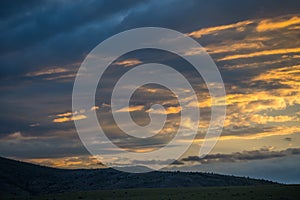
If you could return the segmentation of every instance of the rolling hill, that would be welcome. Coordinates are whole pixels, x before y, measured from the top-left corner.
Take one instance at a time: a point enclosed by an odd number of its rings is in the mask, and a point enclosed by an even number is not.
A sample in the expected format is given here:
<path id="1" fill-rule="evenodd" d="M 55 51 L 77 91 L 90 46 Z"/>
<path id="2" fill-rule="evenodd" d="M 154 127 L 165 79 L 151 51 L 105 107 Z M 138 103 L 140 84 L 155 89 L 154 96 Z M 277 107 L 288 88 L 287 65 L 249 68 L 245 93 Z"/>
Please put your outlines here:
<path id="1" fill-rule="evenodd" d="M 6 195 L 11 195 L 15 196 L 63 193 L 83 191 L 106 190 L 114 190 L 134 188 L 164 188 L 195 187 L 250 186 L 277 184 L 273 182 L 248 178 L 222 175 L 207 173 L 183 172 L 164 172 L 158 171 L 140 174 L 133 174 L 122 172 L 112 169 L 78 169 L 74 170 L 64 169 L 58 169 L 31 164 L 0 157 L 0 197 Z"/>

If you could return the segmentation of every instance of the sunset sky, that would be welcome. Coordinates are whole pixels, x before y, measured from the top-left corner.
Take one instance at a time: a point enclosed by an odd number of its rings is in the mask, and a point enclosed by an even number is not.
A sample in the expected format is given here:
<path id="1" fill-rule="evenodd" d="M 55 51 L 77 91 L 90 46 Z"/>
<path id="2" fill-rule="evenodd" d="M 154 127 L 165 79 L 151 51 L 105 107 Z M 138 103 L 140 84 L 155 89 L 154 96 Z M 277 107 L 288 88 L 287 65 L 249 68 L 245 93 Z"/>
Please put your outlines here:
<path id="1" fill-rule="evenodd" d="M 183 122 L 187 132 L 194 126 L 199 126 L 198 134 L 191 147 L 180 159 L 168 168 L 177 170 L 208 171 L 261 178 L 290 183 L 300 183 L 300 0 L 287 0 L 239 1 L 235 0 L 193 1 L 165 0 L 143 1 L 41 1 L 31 0 L 29 1 L 2 1 L 0 11 L 0 96 L 0 156 L 61 168 L 92 168 L 103 167 L 97 159 L 90 155 L 81 142 L 74 126 L 74 120 L 86 120 L 87 112 L 96 111 L 105 131 L 122 148 L 137 152 L 151 151 L 164 146 L 176 132 L 181 110 L 173 93 L 166 88 L 155 85 L 148 85 L 140 88 L 132 98 L 130 108 L 122 108 L 116 112 L 130 111 L 135 122 L 141 126 L 149 123 L 149 114 L 152 104 L 162 104 L 168 117 L 165 126 L 159 136 L 137 144 L 135 140 L 122 136 L 120 130 L 112 121 L 109 96 L 113 85 L 122 74 L 141 63 L 156 62 L 172 66 L 190 79 L 197 92 L 198 102 L 190 102 L 190 107 L 199 107 L 201 112 L 200 124 L 190 119 Z M 211 99 L 202 78 L 195 77 L 192 69 L 184 60 L 166 52 L 148 49 L 128 53 L 122 56 L 112 64 L 96 94 L 95 107 L 72 112 L 72 90 L 77 71 L 87 54 L 101 42 L 114 34 L 133 28 L 149 26 L 170 28 L 181 32 L 191 37 L 200 43 L 213 59 L 221 73 L 227 94 L 226 99 L 227 115 L 222 133 L 217 144 L 209 155 L 201 159 L 197 156 L 210 118 Z M 133 158 L 125 162 L 134 165 L 144 164 Z M 164 163 L 164 160 L 146 160 L 144 162 Z M 107 149 L 108 153 L 114 154 L 114 149 Z M 112 162 L 122 162 L 117 160 L 112 155 Z"/>

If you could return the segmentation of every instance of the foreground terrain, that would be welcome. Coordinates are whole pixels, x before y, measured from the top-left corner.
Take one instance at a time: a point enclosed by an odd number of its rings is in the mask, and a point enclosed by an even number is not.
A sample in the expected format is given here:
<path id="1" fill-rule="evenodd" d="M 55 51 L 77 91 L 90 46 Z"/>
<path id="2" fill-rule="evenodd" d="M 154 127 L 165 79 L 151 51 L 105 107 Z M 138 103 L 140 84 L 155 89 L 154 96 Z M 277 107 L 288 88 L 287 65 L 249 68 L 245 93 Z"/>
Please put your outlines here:
<path id="1" fill-rule="evenodd" d="M 248 178 L 205 173 L 169 172 L 154 172 L 138 174 L 133 174 L 122 172 L 112 169 L 90 169 L 86 170 L 82 169 L 73 170 L 59 169 L 41 166 L 8 159 L 0 157 L 0 199 L 85 199 L 246 199 L 300 199 L 300 185 L 284 185 L 264 180 L 260 180 Z"/>
<path id="2" fill-rule="evenodd" d="M 267 185 L 265 186 L 252 186 L 218 187 L 209 187 L 187 188 L 182 188 L 138 189 L 110 190 L 82 192 L 78 192 L 59 194 L 54 194 L 38 196 L 29 196 L 25 197 L 25 199 L 29 199 L 36 200 L 50 200 L 54 199 L 58 200 L 71 199 L 97 199 L 101 200 L 110 199 L 128 199 L 134 200 L 138 199 L 151 200 L 163 199 L 167 200 L 171 199 L 173 200 L 190 199 L 201 200 L 199 199 L 218 200 L 236 199 L 251 200 L 264 200 L 268 199 L 281 200 L 296 200 L 300 199 L 300 185 Z M 23 199 L 24 197 L 20 198 L 15 199 Z"/>

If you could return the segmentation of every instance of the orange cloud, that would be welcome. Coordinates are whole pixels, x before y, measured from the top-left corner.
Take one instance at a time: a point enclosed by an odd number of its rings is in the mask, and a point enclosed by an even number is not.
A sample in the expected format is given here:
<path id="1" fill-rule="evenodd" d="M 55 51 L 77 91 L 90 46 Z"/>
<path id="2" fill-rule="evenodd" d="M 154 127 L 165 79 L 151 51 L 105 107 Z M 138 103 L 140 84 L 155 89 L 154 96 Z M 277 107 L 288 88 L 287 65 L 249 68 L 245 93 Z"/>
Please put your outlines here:
<path id="1" fill-rule="evenodd" d="M 228 65 L 230 66 L 225 65 L 226 69 L 231 70 L 233 70 L 245 68 L 254 68 L 252 69 L 258 68 L 262 66 L 271 65 L 282 62 L 282 59 L 280 59 L 278 60 L 267 61 L 261 62 L 245 63 L 233 65 Z"/>
<path id="2" fill-rule="evenodd" d="M 258 49 L 264 47 L 263 43 L 262 42 L 244 41 L 240 42 L 232 41 L 228 41 L 223 45 L 210 45 L 205 47 L 206 51 L 211 54 L 223 53 L 230 52 L 236 52 L 242 50 L 250 49 L 251 50 Z"/>
<path id="3" fill-rule="evenodd" d="M 263 56 L 274 55 L 283 54 L 298 53 L 300 52 L 300 48 L 298 47 L 294 48 L 278 49 L 271 50 L 267 50 L 251 53 L 246 54 L 242 54 L 230 55 L 220 59 L 217 60 L 219 61 L 224 61 L 238 59 L 249 58 Z"/>
<path id="4" fill-rule="evenodd" d="M 118 110 L 115 112 L 129 112 L 140 111 L 144 109 L 144 106 L 142 105 L 139 105 L 135 106 L 125 107 Z"/>
<path id="5" fill-rule="evenodd" d="M 138 153 L 144 153 L 151 152 L 155 150 L 157 150 L 157 148 L 151 147 L 147 148 L 136 149 L 130 148 L 125 148 L 125 150 L 130 151 L 132 151 Z"/>
<path id="6" fill-rule="evenodd" d="M 68 117 L 63 117 L 54 119 L 53 122 L 57 123 L 61 123 L 71 121 L 73 121 L 85 119 L 87 118 L 85 115 L 81 114 L 77 115 L 75 115 Z"/>
<path id="7" fill-rule="evenodd" d="M 136 59 L 130 59 L 126 60 L 114 63 L 117 65 L 120 65 L 126 67 L 130 67 L 134 65 L 137 65 L 142 63 L 140 60 Z"/>
<path id="8" fill-rule="evenodd" d="M 300 18 L 297 16 L 295 16 L 287 20 L 277 21 L 273 21 L 269 19 L 261 21 L 256 28 L 257 31 L 260 32 L 269 31 L 273 30 L 280 29 L 293 25 L 298 24 L 300 24 Z"/>
<path id="9" fill-rule="evenodd" d="M 69 156 L 71 157 L 55 158 L 45 158 L 27 159 L 23 159 L 23 161 L 28 162 L 30 162 L 41 165 L 46 166 L 54 167 L 59 168 L 76 169 L 81 168 L 101 168 L 106 167 L 102 165 L 96 157 L 90 156 Z"/>
<path id="10" fill-rule="evenodd" d="M 178 107 L 174 106 L 169 106 L 171 107 L 167 107 L 164 109 L 157 109 L 155 110 L 151 108 L 146 111 L 147 112 L 149 112 L 157 114 L 176 114 L 180 112 L 181 112 L 181 108 L 179 105 Z"/>
<path id="11" fill-rule="evenodd" d="M 277 126 L 279 127 L 274 127 L 272 130 L 268 131 L 250 134 L 244 135 L 232 135 L 220 136 L 217 141 L 234 140 L 251 140 L 258 139 L 275 136 L 280 136 L 291 135 L 300 132 L 300 127 L 296 126 L 287 127 L 285 126 Z M 194 139 L 193 142 L 198 143 L 200 143 L 204 142 L 204 139 L 202 138 L 200 139 Z M 191 143 L 191 141 L 189 140 L 180 140 L 177 142 L 184 142 Z M 209 138 L 211 139 L 206 139 L 209 140 L 214 140 L 218 138 Z"/>
<path id="12" fill-rule="evenodd" d="M 253 21 L 249 20 L 245 21 L 244 21 L 232 24 L 227 25 L 223 25 L 214 27 L 205 28 L 186 34 L 189 36 L 196 38 L 200 38 L 204 35 L 212 34 L 217 32 L 229 29 L 236 28 L 240 28 L 253 23 Z"/>
<path id="13" fill-rule="evenodd" d="M 50 77 L 45 78 L 45 80 L 51 81 L 51 80 L 66 79 L 72 78 L 76 77 L 77 74 L 75 73 L 71 73 L 69 74 L 61 75 Z"/>
<path id="14" fill-rule="evenodd" d="M 93 111 L 100 109 L 99 108 L 99 106 L 93 106 L 93 108 L 92 106 L 90 110 Z"/>
<path id="15" fill-rule="evenodd" d="M 42 70 L 34 72 L 27 73 L 25 76 L 38 76 L 47 75 L 61 73 L 67 72 L 70 71 L 64 68 L 55 67 L 51 67 L 51 69 Z"/>
<path id="16" fill-rule="evenodd" d="M 255 114 L 250 117 L 250 119 L 251 121 L 256 123 L 259 124 L 265 124 L 269 122 L 278 122 L 276 123 L 281 122 L 279 123 L 285 122 L 296 121 L 300 121 L 300 120 L 296 118 L 298 117 L 293 116 L 289 116 L 283 115 L 275 116 L 261 115 Z"/>
<path id="17" fill-rule="evenodd" d="M 300 127 L 294 126 L 290 127 L 277 127 L 273 130 L 269 132 L 262 132 L 249 135 L 245 135 L 237 136 L 233 135 L 229 136 L 223 136 L 219 139 L 221 140 L 225 140 L 240 139 L 248 140 L 255 139 L 259 139 L 267 137 L 276 136 L 281 136 L 295 134 L 295 133 L 300 131 Z"/>
<path id="18" fill-rule="evenodd" d="M 263 81 L 268 82 L 273 81 L 277 81 L 282 84 L 286 84 L 291 86 L 295 85 L 299 85 L 300 81 L 300 72 L 300 65 L 295 65 L 297 66 L 291 66 L 283 67 L 275 69 L 269 70 L 266 72 L 254 78 L 253 77 L 253 81 Z"/>
<path id="19" fill-rule="evenodd" d="M 68 112 L 64 113 L 58 114 L 55 116 L 62 117 L 66 117 L 71 116 L 74 114 L 71 112 Z"/>

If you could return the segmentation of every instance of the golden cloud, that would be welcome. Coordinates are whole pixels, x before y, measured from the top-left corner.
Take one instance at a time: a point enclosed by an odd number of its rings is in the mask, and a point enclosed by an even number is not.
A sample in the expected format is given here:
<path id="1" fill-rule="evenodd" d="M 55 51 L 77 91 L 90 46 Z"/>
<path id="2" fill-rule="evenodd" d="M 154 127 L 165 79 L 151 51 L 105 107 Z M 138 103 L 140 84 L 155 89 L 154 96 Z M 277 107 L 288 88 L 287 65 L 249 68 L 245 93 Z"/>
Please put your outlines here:
<path id="1" fill-rule="evenodd" d="M 281 122 L 279 123 L 295 121 L 300 121 L 296 116 L 289 116 L 283 115 L 275 116 L 261 115 L 255 114 L 250 117 L 250 119 L 251 121 L 256 123 L 259 124 L 265 124 L 271 122 Z"/>
<path id="2" fill-rule="evenodd" d="M 105 167 L 100 163 L 96 157 L 90 156 L 69 156 L 71 157 L 53 158 L 43 158 L 29 159 L 25 159 L 22 161 L 29 162 L 30 162 L 41 165 L 46 166 L 54 167 L 59 168 L 78 169 L 79 168 L 101 168 Z"/>
<path id="3" fill-rule="evenodd" d="M 292 25 L 299 24 L 300 24 L 300 18 L 297 16 L 295 16 L 287 20 L 275 21 L 273 21 L 269 19 L 263 20 L 260 22 L 256 28 L 257 31 L 260 32 L 269 31 L 279 29 L 285 28 Z"/>
<path id="4" fill-rule="evenodd" d="M 252 79 L 254 81 L 263 81 L 267 82 L 276 81 L 282 84 L 285 84 L 291 86 L 299 86 L 300 82 L 300 65 L 296 65 L 294 66 L 289 66 L 273 69 L 266 72 Z"/>
<path id="5" fill-rule="evenodd" d="M 205 28 L 189 33 L 186 35 L 196 38 L 200 38 L 204 35 L 212 34 L 217 32 L 229 29 L 236 28 L 240 28 L 253 23 L 253 21 L 249 20 L 245 21 L 244 21 L 232 24 L 226 25 L 217 26 L 213 27 Z"/>
<path id="6" fill-rule="evenodd" d="M 226 56 L 222 58 L 218 59 L 218 61 L 225 61 L 238 59 L 249 58 L 263 56 L 274 55 L 283 54 L 298 53 L 300 52 L 300 48 L 298 47 L 294 48 L 286 48 L 282 49 L 266 50 L 252 53 L 244 54 L 239 54 Z"/>
<path id="7" fill-rule="evenodd" d="M 144 106 L 142 105 L 139 105 L 135 106 L 131 106 L 122 108 L 116 111 L 117 112 L 129 112 L 140 111 L 144 109 Z"/>
<path id="8" fill-rule="evenodd" d="M 143 63 L 139 60 L 137 59 L 130 59 L 126 60 L 114 63 L 117 65 L 120 65 L 125 67 L 129 67 Z"/>
<path id="9" fill-rule="evenodd" d="M 300 132 L 300 127 L 296 126 L 289 126 L 291 127 L 283 126 L 277 126 L 279 127 L 275 127 L 269 131 L 255 133 L 251 134 L 243 135 L 228 135 L 222 136 L 222 135 L 218 138 L 210 138 L 205 140 L 213 140 L 218 139 L 218 141 L 233 140 L 251 140 L 258 139 L 275 136 L 279 136 L 292 135 Z M 202 138 L 200 139 L 194 139 L 193 142 L 198 143 L 203 143 L 204 141 L 204 139 Z M 183 140 L 178 140 L 178 142 L 185 142 L 189 143 L 192 141 L 181 139 Z"/>
<path id="10" fill-rule="evenodd" d="M 92 111 L 94 111 L 99 109 L 99 106 L 94 106 L 89 109 Z"/>
<path id="11" fill-rule="evenodd" d="M 169 106 L 171 107 L 166 107 L 165 109 L 161 108 L 163 109 L 157 109 L 155 110 L 151 108 L 146 111 L 147 112 L 149 112 L 157 114 L 176 114 L 180 112 L 181 112 L 181 108 L 179 105 L 178 107 L 174 106 Z"/>
<path id="12" fill-rule="evenodd" d="M 68 112 L 64 113 L 58 114 L 55 116 L 62 117 L 66 117 L 71 116 L 74 114 L 71 112 Z"/>
<path id="13" fill-rule="evenodd" d="M 73 121 L 85 119 L 87 118 L 85 115 L 81 114 L 77 115 L 76 115 L 69 117 L 63 117 L 54 119 L 53 122 L 57 123 L 61 123 L 71 121 Z"/>
<path id="14" fill-rule="evenodd" d="M 224 45 L 210 45 L 205 47 L 205 49 L 208 53 L 212 54 L 223 53 L 232 52 L 236 52 L 242 50 L 251 50 L 258 49 L 264 47 L 263 43 L 258 41 L 259 42 L 248 41 L 239 42 L 233 41 L 226 41 Z"/>
<path id="15" fill-rule="evenodd" d="M 29 77 L 37 76 L 48 75 L 62 73 L 70 71 L 68 70 L 67 69 L 54 66 L 52 67 L 47 67 L 51 69 L 42 70 L 34 72 L 27 73 L 25 76 L 31 76 Z"/>
<path id="16" fill-rule="evenodd" d="M 81 120 L 87 118 L 83 113 L 85 113 L 85 111 L 83 108 L 82 110 L 74 112 L 75 113 L 71 112 L 62 113 L 55 115 L 59 118 L 56 118 L 52 121 L 56 123 L 61 123 L 71 121 Z"/>

